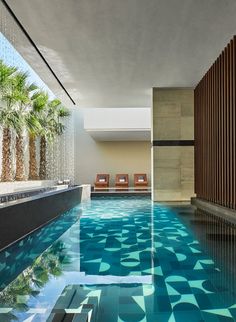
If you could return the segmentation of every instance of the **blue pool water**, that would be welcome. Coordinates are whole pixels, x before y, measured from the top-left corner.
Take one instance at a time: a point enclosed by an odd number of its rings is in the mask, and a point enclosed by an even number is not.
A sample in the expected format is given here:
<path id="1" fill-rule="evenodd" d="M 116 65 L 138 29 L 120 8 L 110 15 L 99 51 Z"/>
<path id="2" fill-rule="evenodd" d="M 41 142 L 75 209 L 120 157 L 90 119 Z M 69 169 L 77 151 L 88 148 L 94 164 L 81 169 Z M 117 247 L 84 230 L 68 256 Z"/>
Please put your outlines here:
<path id="1" fill-rule="evenodd" d="M 91 321 L 104 322 L 159 322 L 208 321 L 213 322 L 236 321 L 236 300 L 234 290 L 234 238 L 235 234 L 234 227 L 227 227 L 205 214 L 195 213 L 190 206 L 170 207 L 153 203 L 147 198 L 121 197 L 123 198 L 101 198 L 79 205 L 45 227 L 0 253 L 0 321 L 34 321 L 54 321 L 55 315 L 62 312 L 82 314 L 90 314 Z"/>

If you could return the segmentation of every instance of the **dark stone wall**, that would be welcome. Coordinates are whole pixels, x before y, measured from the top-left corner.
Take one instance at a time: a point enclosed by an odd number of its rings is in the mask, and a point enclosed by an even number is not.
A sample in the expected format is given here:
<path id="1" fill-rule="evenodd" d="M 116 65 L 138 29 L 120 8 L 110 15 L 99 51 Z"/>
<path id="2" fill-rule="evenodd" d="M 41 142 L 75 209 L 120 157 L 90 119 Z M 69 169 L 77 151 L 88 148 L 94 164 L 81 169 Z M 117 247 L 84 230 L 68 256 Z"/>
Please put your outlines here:
<path id="1" fill-rule="evenodd" d="M 4 248 L 38 228 L 39 228 L 52 220 L 61 214 L 77 205 L 81 202 L 82 187 L 74 187 L 66 190 L 53 192 L 32 197 L 12 202 L 7 205 L 3 205 L 0 209 L 0 250 Z"/>

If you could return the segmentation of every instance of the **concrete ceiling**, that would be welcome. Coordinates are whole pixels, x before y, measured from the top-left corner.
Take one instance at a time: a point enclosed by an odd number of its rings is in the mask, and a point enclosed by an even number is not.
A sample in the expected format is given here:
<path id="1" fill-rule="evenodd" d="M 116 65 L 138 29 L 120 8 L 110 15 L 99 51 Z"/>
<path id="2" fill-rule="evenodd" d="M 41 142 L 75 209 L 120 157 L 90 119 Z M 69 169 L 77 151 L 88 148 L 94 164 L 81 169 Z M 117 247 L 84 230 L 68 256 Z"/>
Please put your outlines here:
<path id="1" fill-rule="evenodd" d="M 151 107 L 151 87 L 190 87 L 195 86 L 224 47 L 236 32 L 236 0 L 230 0 L 21 0 L 7 0 L 7 2 L 25 28 L 78 106 L 85 107 Z M 25 58 L 29 60 L 34 69 L 32 59 L 25 53 Z M 41 75 L 46 82 L 45 76 Z M 41 73 L 38 67 L 37 72 Z"/>

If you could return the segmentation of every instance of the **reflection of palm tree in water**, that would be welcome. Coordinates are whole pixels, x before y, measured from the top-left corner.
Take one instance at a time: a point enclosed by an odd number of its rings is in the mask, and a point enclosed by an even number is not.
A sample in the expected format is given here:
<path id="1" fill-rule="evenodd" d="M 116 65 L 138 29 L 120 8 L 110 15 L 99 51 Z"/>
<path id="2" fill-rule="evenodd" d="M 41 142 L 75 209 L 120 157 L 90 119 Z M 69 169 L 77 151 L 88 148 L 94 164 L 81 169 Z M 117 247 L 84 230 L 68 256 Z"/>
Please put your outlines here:
<path id="1" fill-rule="evenodd" d="M 52 276 L 56 277 L 62 275 L 62 266 L 70 263 L 69 255 L 66 255 L 66 249 L 64 243 L 61 241 L 57 241 L 47 250 L 39 257 L 38 257 L 30 267 L 25 270 L 11 283 L 2 291 L 0 293 L 0 304 L 3 308 L 5 306 L 21 311 L 27 311 L 29 308 L 27 304 L 28 298 L 30 296 L 36 297 L 40 292 L 40 288 L 44 287 L 49 280 Z M 7 313 L 9 314 L 4 314 L 4 322 L 18 320 L 12 313 Z"/>

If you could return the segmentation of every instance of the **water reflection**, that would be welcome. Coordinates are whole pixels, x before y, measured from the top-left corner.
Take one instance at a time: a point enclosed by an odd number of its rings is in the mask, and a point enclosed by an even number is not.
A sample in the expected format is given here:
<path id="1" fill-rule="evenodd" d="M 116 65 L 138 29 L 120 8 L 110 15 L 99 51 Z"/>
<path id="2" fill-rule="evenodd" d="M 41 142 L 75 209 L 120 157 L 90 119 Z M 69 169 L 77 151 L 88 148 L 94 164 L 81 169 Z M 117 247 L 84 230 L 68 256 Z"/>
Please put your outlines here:
<path id="1" fill-rule="evenodd" d="M 211 215 L 187 206 L 173 208 L 151 203 L 149 199 L 112 199 L 96 200 L 83 206 L 83 216 L 78 220 L 48 248 L 40 256 L 36 256 L 28 266 L 2 292 L 0 298 L 0 321 L 43 321 L 52 321 L 57 313 L 66 319 L 68 314 L 78 314 L 96 312 L 93 319 L 98 322 L 142 321 L 149 322 L 190 321 L 194 322 L 205 321 L 233 321 L 236 316 L 236 302 L 234 293 L 235 283 L 234 275 L 235 271 L 235 227 Z M 26 245 L 14 258 L 16 262 L 21 260 L 23 252 L 31 254 L 33 247 Z M 66 218 L 62 218 L 58 225 L 62 225 Z M 51 232 L 53 234 L 57 229 L 57 224 Z"/>
<path id="2" fill-rule="evenodd" d="M 9 265 L 10 271 L 2 270 L 11 281 L 13 276 L 18 275 L 2 292 L 0 298 L 0 321 L 10 320 L 27 321 L 28 317 L 37 321 L 45 321 L 50 318 L 59 305 L 60 312 L 76 299 L 76 308 L 78 314 L 80 301 L 90 301 L 92 297 L 102 294 L 102 307 L 111 307 L 110 299 L 117 304 L 122 293 L 127 300 L 131 293 L 141 297 L 144 289 L 149 294 L 152 287 L 151 264 L 152 260 L 151 235 L 151 207 L 150 200 L 140 201 L 139 207 L 134 207 L 136 201 L 120 200 L 120 203 L 116 203 L 112 200 L 106 205 L 107 201 L 98 201 L 84 206 L 84 215 L 81 221 L 71 222 L 70 228 L 40 256 L 34 254 L 34 248 L 39 247 L 37 243 L 28 243 L 19 244 L 16 252 L 10 252 L 13 254 L 11 263 L 19 261 L 23 265 L 19 268 Z M 69 220 L 66 215 L 52 228 L 42 235 L 44 239 L 38 239 L 38 243 L 51 239 L 51 234 L 55 234 L 63 223 Z M 80 295 L 75 298 L 68 290 L 68 285 L 74 285 L 73 289 Z M 132 300 L 133 311 L 140 310 L 136 301 Z M 33 255 L 27 267 L 25 267 L 27 254 Z M 112 318 L 117 320 L 117 316 L 112 309 Z M 143 311 L 140 316 L 144 315 Z M 62 295 L 66 292 L 66 296 Z"/>
<path id="3" fill-rule="evenodd" d="M 200 209 L 194 210 L 190 208 L 188 209 L 178 210 L 178 214 L 184 222 L 193 232 L 205 250 L 213 260 L 221 274 L 212 275 L 211 278 L 215 288 L 221 293 L 223 289 L 230 291 L 232 298 L 236 302 L 236 278 L 235 280 L 236 272 L 236 225 L 220 217 Z M 228 300 L 226 297 L 225 302 L 226 304 Z"/>
<path id="4" fill-rule="evenodd" d="M 63 264 L 70 263 L 70 258 L 66 253 L 66 249 L 64 245 L 61 241 L 56 241 L 53 245 L 34 261 L 32 265 L 26 269 L 11 283 L 3 290 L 0 293 L 0 304 L 1 308 L 7 308 L 11 307 L 11 310 L 27 311 L 29 308 L 28 301 L 30 297 L 36 297 L 40 293 L 40 289 L 44 287 L 52 277 L 59 277 L 62 273 L 62 268 Z M 4 322 L 8 317 L 9 321 L 13 319 L 18 320 L 18 318 L 12 313 L 7 313 L 9 314 L 4 316 Z"/>
<path id="5" fill-rule="evenodd" d="M 34 262 L 34 260 L 55 241 L 61 236 L 77 222 L 81 214 L 81 210 L 78 208 L 74 208 L 64 214 L 60 217 L 41 229 L 31 234 L 25 238 L 9 247 L 4 251 L 0 252 L 0 290 L 1 290 L 12 281 L 26 268 Z"/>

